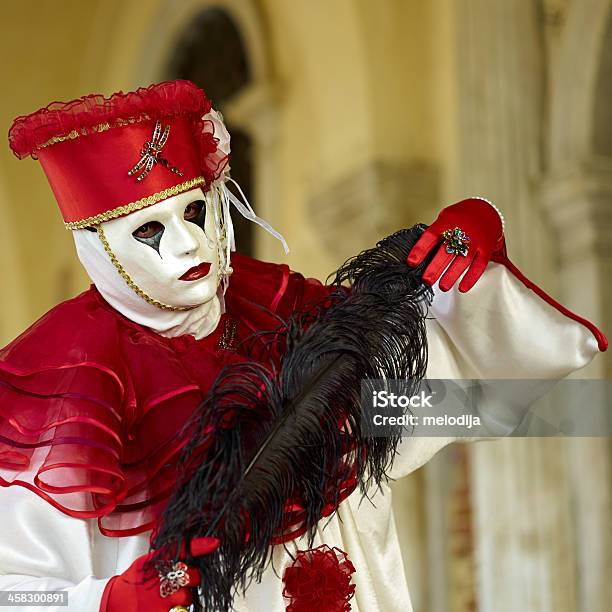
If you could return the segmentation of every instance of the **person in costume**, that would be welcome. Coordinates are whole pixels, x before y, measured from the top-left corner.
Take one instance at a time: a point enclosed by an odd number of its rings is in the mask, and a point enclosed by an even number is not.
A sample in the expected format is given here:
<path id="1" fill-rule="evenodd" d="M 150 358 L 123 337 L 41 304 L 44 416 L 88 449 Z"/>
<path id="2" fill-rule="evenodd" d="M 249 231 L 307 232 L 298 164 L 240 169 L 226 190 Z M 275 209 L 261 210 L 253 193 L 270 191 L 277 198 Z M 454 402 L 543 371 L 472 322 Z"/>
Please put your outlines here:
<path id="1" fill-rule="evenodd" d="M 178 611 L 194 602 L 194 586 L 207 591 L 206 577 L 196 571 L 194 559 L 212 558 L 224 543 L 215 537 L 195 537 L 176 552 L 175 561 L 157 575 L 147 575 L 150 545 L 178 478 L 177 462 L 189 435 L 183 428 L 225 369 L 253 359 L 242 340 L 330 297 L 331 288 L 288 268 L 235 253 L 230 206 L 286 243 L 245 201 L 229 190 L 229 134 L 204 93 L 189 81 L 173 81 L 106 98 L 94 95 L 48 107 L 15 120 L 8 137 L 16 156 L 38 158 L 51 184 L 67 228 L 72 230 L 78 256 L 93 283 L 87 291 L 56 306 L 0 352 L 0 591 L 65 590 L 69 610 L 115 612 L 121 610 Z M 404 263 L 407 271 L 419 265 L 433 296 L 426 321 L 427 378 L 532 378 L 558 380 L 588 364 L 608 343 L 597 327 L 565 309 L 522 275 L 507 257 L 501 216 L 487 200 L 472 198 L 443 209 L 435 222 L 421 234 Z M 302 515 L 284 525 L 292 529 L 271 552 L 273 562 L 232 603 L 236 612 L 412 610 L 391 509 L 391 491 L 383 481 L 364 504 L 351 472 L 338 481 L 332 504 L 309 540 L 301 527 Z M 397 449 L 389 476 L 399 479 L 421 466 L 453 438 L 403 438 Z M 515 429 L 521 417 L 484 404 L 478 408 L 498 436 Z"/>

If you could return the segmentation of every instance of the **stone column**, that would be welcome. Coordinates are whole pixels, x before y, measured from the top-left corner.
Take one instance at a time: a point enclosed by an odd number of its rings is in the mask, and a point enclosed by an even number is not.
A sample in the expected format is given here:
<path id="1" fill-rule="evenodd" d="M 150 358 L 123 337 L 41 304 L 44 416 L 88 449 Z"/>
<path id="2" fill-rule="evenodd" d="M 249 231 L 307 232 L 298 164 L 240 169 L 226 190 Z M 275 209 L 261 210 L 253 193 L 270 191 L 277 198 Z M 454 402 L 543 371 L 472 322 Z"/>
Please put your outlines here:
<path id="1" fill-rule="evenodd" d="M 456 443 L 444 449 L 424 467 L 427 519 L 427 566 L 427 593 L 429 606 L 419 609 L 425 612 L 473 612 L 477 609 L 477 590 L 475 582 L 473 522 L 474 514 L 471 491 L 470 460 L 469 444 Z"/>
<path id="2" fill-rule="evenodd" d="M 427 518 L 428 510 L 425 471 L 421 469 L 416 471 L 402 479 L 391 483 L 394 516 L 402 553 L 403 561 L 412 605 L 414 612 L 436 612 L 430 597 L 430 584 L 432 577 L 425 562 L 428 556 L 428 523 Z"/>
<path id="3" fill-rule="evenodd" d="M 456 73 L 459 95 L 459 167 L 452 183 L 458 186 L 460 196 L 482 195 L 494 201 L 508 219 L 506 231 L 508 245 L 514 261 L 529 273 L 537 276 L 550 275 L 550 247 L 546 230 L 533 200 L 532 184 L 542 174 L 543 150 L 544 67 L 542 54 L 543 34 L 534 1 L 526 0 L 460 0 L 456 5 Z"/>
<path id="4" fill-rule="evenodd" d="M 543 54 L 543 25 L 535 2 L 524 0 L 461 0 L 456 3 L 457 42 L 456 71 L 459 87 L 459 125 L 460 161 L 455 183 L 460 186 L 463 195 L 483 195 L 493 200 L 506 215 L 508 248 L 511 257 L 528 276 L 554 293 L 556 284 L 553 269 L 554 240 L 533 188 L 543 171 L 545 69 Z M 475 443 L 471 446 L 472 486 L 475 511 L 475 537 L 479 612 L 575 612 L 576 576 L 573 554 L 574 541 L 569 480 L 565 459 L 567 440 L 510 439 Z"/>
<path id="5" fill-rule="evenodd" d="M 569 307 L 597 321 L 609 335 L 612 328 L 612 314 L 608 306 L 612 301 L 612 290 L 610 286 L 612 275 L 612 158 L 597 157 L 586 161 L 573 163 L 552 171 L 542 184 L 541 195 L 552 222 L 560 249 L 560 269 L 562 298 Z M 612 512 L 612 446 L 610 438 L 568 439 L 568 467 L 570 478 L 576 541 L 578 576 L 578 612 L 603 612 L 608 609 L 612 598 L 612 531 L 610 527 Z M 611 361 L 602 356 L 587 369 L 587 375 L 598 378 L 610 378 L 612 371 Z M 612 406 L 612 397 L 607 397 L 607 406 Z"/>

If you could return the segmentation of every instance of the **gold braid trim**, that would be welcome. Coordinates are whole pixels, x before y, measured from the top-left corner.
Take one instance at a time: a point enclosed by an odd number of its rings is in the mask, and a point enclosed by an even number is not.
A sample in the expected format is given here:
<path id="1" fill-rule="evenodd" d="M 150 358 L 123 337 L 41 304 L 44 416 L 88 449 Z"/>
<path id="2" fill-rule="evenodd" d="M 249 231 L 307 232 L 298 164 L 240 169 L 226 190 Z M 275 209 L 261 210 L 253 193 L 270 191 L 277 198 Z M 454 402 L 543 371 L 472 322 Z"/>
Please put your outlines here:
<path id="1" fill-rule="evenodd" d="M 147 302 L 163 310 L 178 311 L 186 311 L 197 307 L 198 306 L 179 307 L 171 306 L 163 303 L 151 297 L 147 294 L 139 287 L 135 283 L 123 267 L 113 252 L 108 242 L 101 226 L 97 224 L 96 228 L 97 234 L 105 250 L 114 266 L 130 288 L 140 297 Z"/>
<path id="2" fill-rule="evenodd" d="M 125 119 L 118 118 L 110 122 L 106 122 L 90 127 L 78 129 L 74 129 L 66 134 L 54 136 L 44 143 L 37 146 L 36 150 L 44 149 L 55 144 L 69 140 L 73 140 L 82 136 L 86 136 L 95 133 L 101 133 L 117 127 L 121 127 L 149 120 L 151 118 L 144 113 L 142 116 Z M 37 159 L 36 155 L 32 152 L 31 156 L 35 159 Z"/>
<path id="3" fill-rule="evenodd" d="M 133 212 L 150 206 L 170 197 L 174 196 L 189 190 L 199 185 L 204 185 L 206 182 L 205 177 L 199 176 L 192 179 L 148 196 L 136 201 L 82 220 L 63 223 L 68 230 L 82 229 L 90 226 L 94 226 L 106 221 L 129 214 Z"/>

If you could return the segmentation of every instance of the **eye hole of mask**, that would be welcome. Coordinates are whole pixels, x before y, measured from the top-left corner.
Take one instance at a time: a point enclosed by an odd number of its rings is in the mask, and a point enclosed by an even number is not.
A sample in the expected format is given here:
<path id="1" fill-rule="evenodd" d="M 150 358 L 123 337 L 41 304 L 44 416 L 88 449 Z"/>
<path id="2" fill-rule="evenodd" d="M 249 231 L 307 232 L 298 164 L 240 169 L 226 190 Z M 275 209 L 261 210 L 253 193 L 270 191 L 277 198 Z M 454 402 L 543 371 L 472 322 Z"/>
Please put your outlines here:
<path id="1" fill-rule="evenodd" d="M 135 239 L 155 249 L 159 254 L 159 246 L 164 230 L 164 225 L 157 221 L 152 221 L 144 224 L 135 230 L 132 234 Z"/>
<path id="2" fill-rule="evenodd" d="M 203 229 L 204 229 L 204 225 L 206 213 L 206 208 L 204 200 L 197 200 L 187 205 L 184 212 L 184 219 L 194 223 Z"/>
<path id="3" fill-rule="evenodd" d="M 154 248 L 159 254 L 159 247 L 164 228 L 163 224 L 157 221 L 150 221 L 137 228 L 132 234 L 135 239 Z M 184 213 L 184 219 L 193 223 L 204 229 L 205 217 L 206 209 L 205 202 L 201 200 L 197 200 L 188 204 L 185 208 Z"/>
<path id="4" fill-rule="evenodd" d="M 164 226 L 160 222 L 156 221 L 152 221 L 144 224 L 135 230 L 132 234 L 136 238 L 148 239 L 153 237 L 164 230 Z"/>

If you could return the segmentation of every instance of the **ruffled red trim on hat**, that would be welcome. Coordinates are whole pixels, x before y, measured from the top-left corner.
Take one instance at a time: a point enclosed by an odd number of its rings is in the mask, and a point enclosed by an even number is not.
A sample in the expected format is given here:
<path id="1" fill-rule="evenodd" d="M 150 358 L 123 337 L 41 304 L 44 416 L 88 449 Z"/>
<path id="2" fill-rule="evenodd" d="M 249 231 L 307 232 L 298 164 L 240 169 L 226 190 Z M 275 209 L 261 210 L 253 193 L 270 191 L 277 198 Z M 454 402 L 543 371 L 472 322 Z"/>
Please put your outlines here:
<path id="1" fill-rule="evenodd" d="M 34 113 L 16 118 L 9 131 L 9 144 L 14 154 L 20 158 L 27 157 L 56 137 L 67 137 L 71 132 L 75 131 L 82 135 L 96 132 L 100 126 L 108 123 L 112 127 L 124 126 L 126 121 L 152 120 L 179 115 L 193 115 L 198 121 L 211 110 L 211 103 L 203 91 L 190 81 L 184 80 L 175 80 L 152 85 L 126 93 L 120 91 L 108 97 L 98 94 L 92 94 L 67 102 L 54 102 Z"/>

